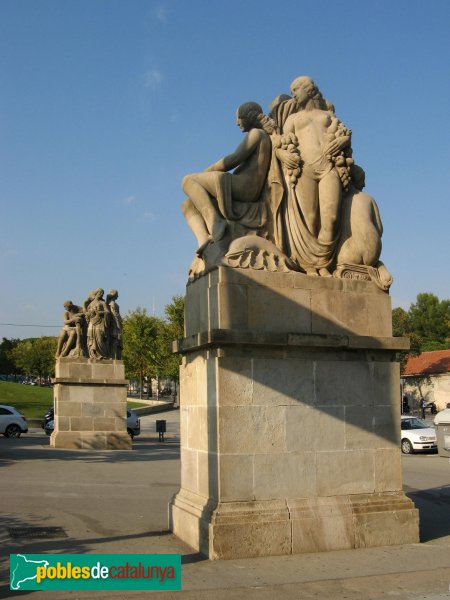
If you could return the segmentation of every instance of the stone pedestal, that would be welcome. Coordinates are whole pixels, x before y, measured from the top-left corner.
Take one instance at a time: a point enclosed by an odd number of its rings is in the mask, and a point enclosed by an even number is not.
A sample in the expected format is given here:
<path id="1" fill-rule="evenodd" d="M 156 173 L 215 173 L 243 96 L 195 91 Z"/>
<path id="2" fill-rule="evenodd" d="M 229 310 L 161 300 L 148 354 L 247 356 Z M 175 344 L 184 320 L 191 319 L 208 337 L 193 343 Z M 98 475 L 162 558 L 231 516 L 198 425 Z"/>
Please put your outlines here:
<path id="1" fill-rule="evenodd" d="M 181 488 L 169 507 L 170 529 L 188 544 L 213 559 L 287 554 L 418 542 L 418 511 L 402 491 L 400 452 L 400 397 L 399 366 L 394 360 L 395 350 L 407 348 L 406 339 L 392 338 L 390 298 L 371 282 L 326 278 L 312 278 L 303 275 L 220 268 L 188 285 L 186 301 L 186 337 L 178 346 L 184 357 L 180 371 L 181 462 Z"/>
<path id="2" fill-rule="evenodd" d="M 56 362 L 54 385 L 55 411 L 55 428 L 50 439 L 50 445 L 56 448 L 97 449 L 131 449 L 131 439 L 127 432 L 126 416 L 127 404 L 127 382 L 124 377 L 124 366 L 121 360 L 108 360 L 94 361 L 82 358 L 59 358 Z"/>

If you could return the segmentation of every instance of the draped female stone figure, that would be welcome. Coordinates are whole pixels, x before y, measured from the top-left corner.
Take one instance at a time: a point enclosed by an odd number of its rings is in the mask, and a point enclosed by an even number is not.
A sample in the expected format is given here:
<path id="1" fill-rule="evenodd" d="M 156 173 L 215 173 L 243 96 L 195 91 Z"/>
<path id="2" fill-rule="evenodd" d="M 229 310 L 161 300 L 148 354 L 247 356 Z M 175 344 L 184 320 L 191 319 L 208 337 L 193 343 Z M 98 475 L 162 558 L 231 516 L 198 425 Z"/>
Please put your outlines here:
<path id="1" fill-rule="evenodd" d="M 282 166 L 282 177 L 278 165 L 272 165 L 270 175 L 272 188 L 274 192 L 271 204 L 275 244 L 309 275 L 331 276 L 328 269 L 333 263 L 339 238 L 340 214 L 342 191 L 349 184 L 349 170 L 353 161 L 350 156 L 351 132 L 336 117 L 311 78 L 299 76 L 291 85 L 293 99 L 280 103 L 276 110 L 279 121 L 277 125 L 281 133 L 275 153 Z M 282 200 L 280 194 L 282 188 Z"/>
<path id="2" fill-rule="evenodd" d="M 88 324 L 87 335 L 87 341 L 89 356 L 92 359 L 110 358 L 109 335 L 109 327 L 111 315 L 108 305 L 103 298 L 104 290 L 99 288 L 90 293 L 84 303 L 85 315 Z"/>

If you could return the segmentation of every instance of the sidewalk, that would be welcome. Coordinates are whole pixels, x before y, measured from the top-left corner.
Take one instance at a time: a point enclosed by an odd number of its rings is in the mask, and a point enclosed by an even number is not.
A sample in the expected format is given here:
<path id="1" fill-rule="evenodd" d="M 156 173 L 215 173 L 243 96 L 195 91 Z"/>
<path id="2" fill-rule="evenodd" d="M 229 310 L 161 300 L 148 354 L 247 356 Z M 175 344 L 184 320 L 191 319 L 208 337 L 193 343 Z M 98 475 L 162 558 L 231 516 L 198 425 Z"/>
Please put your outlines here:
<path id="1" fill-rule="evenodd" d="M 137 598 L 204 600 L 252 600 L 256 599 L 375 600 L 390 598 L 405 600 L 450 598 L 450 462 L 436 455 L 408 456 L 403 458 L 405 489 L 421 510 L 421 544 L 301 555 L 220 561 L 206 560 L 167 531 L 167 503 L 179 487 L 179 411 L 163 413 L 167 423 L 166 443 L 158 443 L 154 422 L 160 415 L 141 417 L 142 435 L 134 441 L 134 451 L 75 451 L 51 449 L 43 432 L 36 430 L 18 440 L 0 439 L 0 464 L 2 476 L 0 539 L 3 551 L 0 557 L 2 580 L 0 597 L 31 596 L 36 600 L 52 599 Z M 8 553 L 182 553 L 182 592 L 9 592 Z M 26 526 L 61 526 L 68 537 L 38 540 L 11 539 L 8 528 Z"/>

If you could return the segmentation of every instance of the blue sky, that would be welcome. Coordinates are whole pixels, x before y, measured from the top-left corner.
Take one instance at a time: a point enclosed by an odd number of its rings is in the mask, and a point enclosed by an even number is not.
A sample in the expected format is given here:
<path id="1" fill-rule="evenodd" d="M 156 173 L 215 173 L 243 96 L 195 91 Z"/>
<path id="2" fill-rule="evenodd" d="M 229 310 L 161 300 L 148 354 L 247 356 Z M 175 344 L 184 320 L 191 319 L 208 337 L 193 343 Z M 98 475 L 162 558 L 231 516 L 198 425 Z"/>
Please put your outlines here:
<path id="1" fill-rule="evenodd" d="M 235 108 L 244 101 L 255 100 L 266 109 L 276 95 L 288 92 L 291 81 L 298 75 L 312 75 L 326 97 L 334 102 L 338 116 L 353 130 L 354 158 L 366 171 L 366 191 L 376 198 L 384 225 L 382 258 L 396 279 L 391 290 L 393 306 L 409 307 L 419 292 L 433 292 L 442 299 L 450 297 L 449 252 L 450 204 L 450 122 L 448 114 L 450 91 L 450 2 L 446 0 L 325 0 L 315 3 L 298 0 L 272 1 L 164 0 L 1 0 L 0 11 L 0 323 L 51 325 L 55 328 L 0 326 L 0 337 L 24 337 L 58 333 L 66 298 L 80 304 L 92 287 L 118 288 L 122 313 L 140 306 L 160 316 L 173 295 L 183 293 L 196 243 L 178 208 L 184 198 L 180 185 L 184 174 L 201 170 L 235 148 L 243 136 L 235 124 Z"/>

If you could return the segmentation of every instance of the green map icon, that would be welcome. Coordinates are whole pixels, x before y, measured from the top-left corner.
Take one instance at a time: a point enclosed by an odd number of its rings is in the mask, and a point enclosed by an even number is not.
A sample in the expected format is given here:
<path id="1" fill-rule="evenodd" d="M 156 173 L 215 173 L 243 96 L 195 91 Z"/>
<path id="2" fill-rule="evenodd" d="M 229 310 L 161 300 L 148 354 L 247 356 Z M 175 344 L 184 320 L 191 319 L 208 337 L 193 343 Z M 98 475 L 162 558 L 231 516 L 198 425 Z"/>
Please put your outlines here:
<path id="1" fill-rule="evenodd" d="M 10 589 L 14 590 L 18 590 L 22 589 L 21 586 L 25 581 L 35 580 L 37 576 L 36 569 L 39 565 L 45 567 L 49 566 L 49 562 L 45 560 L 32 560 L 21 554 L 10 555 L 10 570 L 11 576 L 10 585 Z"/>

